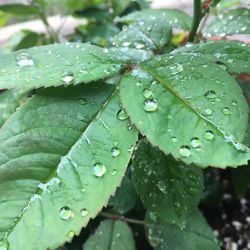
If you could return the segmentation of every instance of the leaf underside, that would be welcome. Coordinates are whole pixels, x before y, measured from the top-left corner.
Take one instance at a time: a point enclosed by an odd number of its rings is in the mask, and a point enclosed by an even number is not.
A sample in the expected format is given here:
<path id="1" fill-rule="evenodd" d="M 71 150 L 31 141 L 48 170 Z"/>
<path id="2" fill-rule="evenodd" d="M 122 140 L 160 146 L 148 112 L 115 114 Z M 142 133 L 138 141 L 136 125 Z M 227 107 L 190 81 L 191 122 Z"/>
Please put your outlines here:
<path id="1" fill-rule="evenodd" d="M 201 56 L 193 56 L 177 54 L 173 56 L 165 55 L 157 57 L 139 65 L 139 68 L 134 69 L 124 75 L 121 81 L 120 94 L 121 100 L 132 121 L 143 135 L 154 145 L 158 146 L 165 154 L 172 154 L 176 159 L 180 159 L 188 164 L 193 163 L 203 168 L 210 166 L 224 168 L 228 166 L 234 167 L 246 164 L 250 156 L 249 149 L 241 144 L 244 136 L 247 125 L 248 107 L 241 90 L 233 78 L 228 74 L 219 66 L 207 61 Z M 152 92 L 150 96 L 147 93 Z"/>
<path id="2" fill-rule="evenodd" d="M 116 90 L 110 86 L 97 82 L 94 86 L 86 85 L 64 88 L 51 88 L 40 92 L 29 100 L 5 123 L 0 132 L 0 222 L 0 241 L 4 239 L 9 242 L 9 250 L 24 249 L 29 250 L 38 249 L 54 249 L 66 241 L 70 241 L 74 235 L 79 233 L 81 228 L 87 224 L 90 218 L 94 218 L 103 206 L 107 204 L 110 195 L 114 194 L 116 188 L 120 183 L 132 153 L 131 147 L 136 143 L 136 132 L 127 128 L 127 120 L 123 121 L 117 120 L 117 113 L 120 109 Z M 112 156 L 112 151 L 114 147 L 121 153 L 116 157 Z"/>

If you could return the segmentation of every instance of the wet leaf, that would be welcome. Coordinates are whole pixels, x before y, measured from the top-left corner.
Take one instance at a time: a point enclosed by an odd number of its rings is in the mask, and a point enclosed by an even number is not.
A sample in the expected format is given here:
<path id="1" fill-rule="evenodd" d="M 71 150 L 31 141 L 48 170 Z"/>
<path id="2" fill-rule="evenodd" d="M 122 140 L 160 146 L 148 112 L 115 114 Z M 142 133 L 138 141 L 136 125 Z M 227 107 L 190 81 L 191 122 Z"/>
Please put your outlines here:
<path id="1" fill-rule="evenodd" d="M 190 56 L 200 54 L 206 57 L 206 59 L 210 60 L 214 62 L 219 62 L 226 65 L 229 72 L 240 73 L 244 72 L 246 73 L 250 73 L 250 45 L 248 44 L 238 42 L 234 41 L 212 41 L 208 42 L 192 45 L 194 44 L 188 44 L 185 46 L 175 50 L 172 52 L 173 54 L 178 53 L 184 54 Z"/>
<path id="2" fill-rule="evenodd" d="M 158 149 L 151 146 L 146 140 L 142 140 L 139 144 L 132 163 L 133 169 L 133 179 L 137 192 L 146 208 L 155 213 L 161 220 L 171 224 L 174 224 L 182 228 L 185 228 L 186 218 L 188 213 L 198 206 L 198 204 L 202 195 L 203 185 L 203 171 L 195 166 L 188 166 L 181 162 L 177 162 L 171 157 L 167 157 Z"/>
<path id="3" fill-rule="evenodd" d="M 132 232 L 127 223 L 117 220 L 118 221 L 109 220 L 105 220 L 101 222 L 101 223 L 94 234 L 90 236 L 90 237 L 86 242 L 83 247 L 84 250 L 119 250 L 136 250 L 135 245 L 133 237 Z"/>
<path id="4" fill-rule="evenodd" d="M 31 98 L 12 115 L 0 130 L 0 223 L 1 227 L 0 240 L 9 242 L 9 250 L 23 249 L 34 250 L 54 249 L 66 241 L 71 241 L 74 234 L 78 235 L 82 227 L 87 225 L 90 218 L 94 218 L 106 203 L 121 181 L 132 153 L 130 149 L 136 141 L 136 132 L 127 128 L 128 120 L 119 120 L 116 115 L 120 110 L 116 89 L 100 82 L 93 85 L 82 85 L 65 88 L 51 88 L 40 92 Z M 113 158 L 112 151 L 114 144 L 121 152 L 119 156 Z"/>
<path id="5" fill-rule="evenodd" d="M 206 60 L 201 56 L 177 54 L 171 56 L 166 54 L 166 55 L 156 57 L 143 63 L 136 68 L 124 75 L 121 81 L 120 92 L 121 99 L 125 109 L 133 122 L 140 131 L 153 145 L 157 145 L 165 154 L 172 154 L 176 159 L 180 159 L 188 164 L 193 163 L 203 168 L 210 166 L 224 168 L 228 166 L 234 167 L 246 164 L 250 156 L 249 149 L 241 143 L 244 137 L 248 118 L 248 107 L 244 97 L 240 88 L 232 77 L 225 71 L 226 65 L 217 65 Z"/>

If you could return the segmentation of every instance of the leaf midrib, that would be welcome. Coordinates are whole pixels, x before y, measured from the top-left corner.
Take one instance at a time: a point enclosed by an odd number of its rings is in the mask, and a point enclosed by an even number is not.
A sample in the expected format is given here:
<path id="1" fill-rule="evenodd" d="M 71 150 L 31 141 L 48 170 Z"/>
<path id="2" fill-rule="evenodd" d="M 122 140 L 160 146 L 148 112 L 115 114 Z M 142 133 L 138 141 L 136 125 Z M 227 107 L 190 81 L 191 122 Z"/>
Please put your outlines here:
<path id="1" fill-rule="evenodd" d="M 56 177 L 57 177 L 57 170 L 62 158 L 66 157 L 70 152 L 75 144 L 82 138 L 85 132 L 91 124 L 97 120 L 98 118 L 103 112 L 111 99 L 117 94 L 118 91 L 119 90 L 114 87 L 114 88 L 108 96 L 106 100 L 101 106 L 100 110 L 96 112 L 93 116 L 93 119 L 84 127 L 79 136 L 75 141 L 69 148 L 69 149 L 63 157 L 62 155 L 58 162 L 57 167 L 55 167 L 55 168 L 49 176 L 44 184 L 46 184 L 52 179 Z M 31 199 L 33 195 L 40 195 L 45 191 L 41 190 L 38 186 L 37 191 L 33 193 L 27 204 L 23 209 L 22 212 L 17 215 L 9 230 L 8 229 L 4 238 L 6 240 L 13 231 L 15 227 L 19 222 L 26 211 L 31 205 Z"/>

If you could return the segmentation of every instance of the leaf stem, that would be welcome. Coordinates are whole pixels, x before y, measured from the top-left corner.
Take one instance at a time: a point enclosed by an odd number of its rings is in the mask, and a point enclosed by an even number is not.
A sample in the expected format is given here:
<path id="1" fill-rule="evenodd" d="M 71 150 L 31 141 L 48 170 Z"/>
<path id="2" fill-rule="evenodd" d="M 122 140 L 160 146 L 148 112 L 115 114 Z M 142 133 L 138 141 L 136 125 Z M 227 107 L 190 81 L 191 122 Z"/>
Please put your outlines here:
<path id="1" fill-rule="evenodd" d="M 188 39 L 189 42 L 193 42 L 195 38 L 197 30 L 199 26 L 200 22 L 202 18 L 202 17 L 201 0 L 194 0 L 193 9 L 194 10 L 193 13 L 193 21 L 192 25 Z"/>
<path id="2" fill-rule="evenodd" d="M 124 221 L 130 223 L 142 225 L 146 225 L 148 224 L 144 221 L 135 219 L 127 218 L 121 215 L 117 214 L 113 214 L 105 212 L 101 212 L 100 215 L 107 218 L 114 220 L 119 220 Z"/>

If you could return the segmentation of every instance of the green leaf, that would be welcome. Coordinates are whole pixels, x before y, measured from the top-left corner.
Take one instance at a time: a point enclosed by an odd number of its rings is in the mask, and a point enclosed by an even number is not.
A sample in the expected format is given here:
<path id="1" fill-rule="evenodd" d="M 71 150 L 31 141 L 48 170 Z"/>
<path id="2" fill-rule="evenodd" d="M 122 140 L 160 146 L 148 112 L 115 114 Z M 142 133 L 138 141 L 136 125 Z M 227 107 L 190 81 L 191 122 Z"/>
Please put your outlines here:
<path id="1" fill-rule="evenodd" d="M 199 210 L 193 210 L 193 212 L 189 214 L 186 225 L 185 229 L 181 229 L 174 225 L 168 224 L 161 220 L 156 217 L 149 212 L 146 219 L 151 224 L 146 227 L 146 231 L 147 237 L 150 243 L 154 248 L 156 250 L 164 249 L 165 250 L 199 250 L 203 249 L 212 250 L 218 250 L 220 249 L 219 245 L 206 221 Z"/>
<path id="2" fill-rule="evenodd" d="M 129 227 L 126 223 L 118 220 L 117 221 L 109 220 L 104 220 L 97 229 L 95 233 L 87 240 L 83 247 L 84 250 L 136 250 L 135 245 L 131 229 Z"/>
<path id="3" fill-rule="evenodd" d="M 111 0 L 113 9 L 114 11 L 114 15 L 116 15 L 114 16 L 119 15 L 127 9 L 132 2 L 132 0 L 122 0 L 124 1 L 118 0 Z"/>
<path id="4" fill-rule="evenodd" d="M 195 166 L 188 166 L 180 162 L 175 161 L 172 157 L 167 157 L 158 149 L 151 146 L 146 140 L 142 140 L 139 144 L 132 163 L 133 169 L 133 179 L 137 192 L 146 208 L 155 213 L 161 220 L 171 224 L 175 224 L 183 228 L 185 227 L 186 217 L 190 211 L 197 207 L 202 195 L 203 187 L 203 171 Z"/>
<path id="5" fill-rule="evenodd" d="M 219 62 L 226 65 L 228 71 L 235 73 L 241 73 L 243 72 L 250 73 L 250 45 L 248 44 L 238 42 L 234 41 L 211 41 L 207 42 L 193 45 L 192 44 L 188 44 L 185 46 L 175 50 L 172 52 L 173 54 L 178 53 L 184 54 L 190 56 L 200 54 L 206 57 L 206 59 L 210 60 L 214 62 Z"/>
<path id="6" fill-rule="evenodd" d="M 192 22 L 192 18 L 184 12 L 180 10 L 176 9 L 157 9 L 159 10 L 153 9 L 144 9 L 146 10 L 138 11 L 134 12 L 116 19 L 117 22 L 127 23 L 131 23 L 141 21 L 149 21 L 153 22 L 158 18 L 164 18 L 167 26 L 168 25 L 172 27 L 179 28 L 186 30 L 190 30 Z"/>
<path id="7" fill-rule="evenodd" d="M 237 34 L 250 34 L 250 10 L 246 8 L 236 8 L 238 9 L 233 9 L 226 12 L 222 14 L 219 14 L 216 19 L 211 22 L 205 29 L 205 34 L 208 35 L 217 35 L 221 36 Z"/>
<path id="8" fill-rule="evenodd" d="M 113 45 L 117 46 L 132 47 L 139 49 L 149 49 L 153 50 L 162 48 L 169 42 L 171 35 L 171 27 L 165 22 L 165 18 L 161 16 L 157 16 L 155 21 L 153 22 L 150 20 L 142 21 L 133 23 L 128 26 L 125 26 L 122 32 L 121 32 L 113 38 Z"/>
<path id="9" fill-rule="evenodd" d="M 28 48 L 39 45 L 40 39 L 42 38 L 42 34 L 41 34 L 27 30 L 22 30 L 23 36 L 20 41 L 14 48 L 14 50 L 19 50 Z"/>
<path id="10" fill-rule="evenodd" d="M 108 204 L 111 209 L 117 213 L 122 214 L 124 214 L 128 212 L 132 209 L 134 208 L 137 198 L 136 192 L 132 182 L 129 177 L 125 176 L 122 181 L 121 185 L 116 191 L 115 196 L 110 198 L 109 204 Z"/>
<path id="11" fill-rule="evenodd" d="M 89 44 L 71 43 L 67 44 L 58 44 L 43 46 L 36 48 L 27 49 L 5 55 L 0 58 L 0 67 L 2 70 L 0 74 L 0 88 L 7 88 L 20 87 L 33 88 L 54 86 L 58 86 L 64 84 L 77 84 L 83 82 L 88 82 L 108 77 L 116 73 L 118 73 L 121 68 L 121 64 L 115 61 L 111 56 L 107 54 L 105 50 Z"/>
<path id="12" fill-rule="evenodd" d="M 165 55 L 156 57 L 145 62 L 124 75 L 121 80 L 120 93 L 122 104 L 133 122 L 139 130 L 153 145 L 157 145 L 165 154 L 172 154 L 176 159 L 180 159 L 188 164 L 193 163 L 203 168 L 210 166 L 224 168 L 228 166 L 234 167 L 246 164 L 250 156 L 249 148 L 241 144 L 243 139 L 247 125 L 248 115 L 248 107 L 244 97 L 240 88 L 232 77 L 221 67 L 206 60 L 201 56 L 192 56 L 181 54 L 170 55 Z"/>
<path id="13" fill-rule="evenodd" d="M 0 11 L 4 11 L 3 12 L 18 16 L 22 16 L 37 15 L 39 12 L 39 8 L 36 8 L 38 7 L 32 5 L 18 4 L 2 4 L 4 5 L 0 5 Z"/>
<path id="14" fill-rule="evenodd" d="M 4 123 L 16 110 L 26 99 L 28 93 L 22 90 L 6 90 L 0 94 L 0 128 Z"/>
<path id="15" fill-rule="evenodd" d="M 65 241 L 70 241 L 75 234 L 79 234 L 82 227 L 87 225 L 90 218 L 94 218 L 99 211 L 106 205 L 110 196 L 114 193 L 124 174 L 132 153 L 132 149 L 137 137 L 136 132 L 127 128 L 128 120 L 120 120 L 116 117 L 120 107 L 118 100 L 117 90 L 110 85 L 106 85 L 101 82 L 94 85 L 82 85 L 65 88 L 53 88 L 42 91 L 27 101 L 4 125 L 0 131 L 0 229 L 0 240 L 8 241 L 10 250 L 22 249 L 33 250 L 55 249 Z M 119 150 L 119 154 L 114 157 L 112 153 L 114 149 Z"/>

